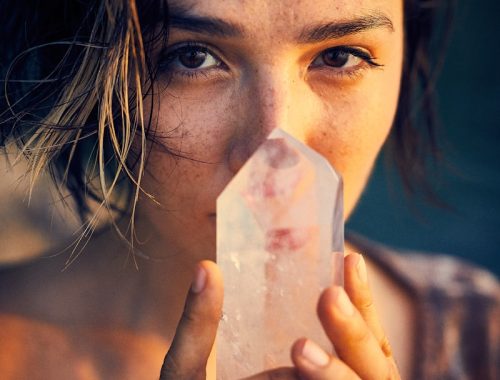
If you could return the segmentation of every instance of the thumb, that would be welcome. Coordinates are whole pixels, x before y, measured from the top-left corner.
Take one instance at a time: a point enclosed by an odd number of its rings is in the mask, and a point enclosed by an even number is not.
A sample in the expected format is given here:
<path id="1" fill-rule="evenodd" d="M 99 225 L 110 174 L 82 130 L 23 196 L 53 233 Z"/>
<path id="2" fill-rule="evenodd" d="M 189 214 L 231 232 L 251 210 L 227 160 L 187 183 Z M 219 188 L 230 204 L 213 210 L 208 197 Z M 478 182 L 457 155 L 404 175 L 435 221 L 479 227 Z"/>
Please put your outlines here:
<path id="1" fill-rule="evenodd" d="M 159 380 L 169 380 L 174 379 L 179 380 L 206 379 L 206 365 L 215 339 L 216 333 L 222 310 L 223 292 L 222 277 L 215 263 L 208 261 L 203 261 L 198 264 L 195 277 L 187 297 L 184 310 L 171 346 L 164 360 Z"/>

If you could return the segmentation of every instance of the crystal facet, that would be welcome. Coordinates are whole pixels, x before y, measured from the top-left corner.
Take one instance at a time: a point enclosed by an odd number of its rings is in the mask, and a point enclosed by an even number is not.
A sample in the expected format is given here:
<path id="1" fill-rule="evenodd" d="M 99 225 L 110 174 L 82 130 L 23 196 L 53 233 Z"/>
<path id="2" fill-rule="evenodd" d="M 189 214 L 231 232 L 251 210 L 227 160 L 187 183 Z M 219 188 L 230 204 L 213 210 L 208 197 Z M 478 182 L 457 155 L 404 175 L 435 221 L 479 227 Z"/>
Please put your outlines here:
<path id="1" fill-rule="evenodd" d="M 307 336 L 331 352 L 331 348 L 316 316 L 316 305 L 321 291 L 333 283 L 343 284 L 343 204 L 341 179 L 325 158 L 280 129 L 276 129 L 257 150 L 228 185 L 217 200 L 217 260 L 224 278 L 224 297 L 223 316 L 219 326 L 217 341 L 217 379 L 222 380 L 246 377 L 271 368 L 290 365 L 290 347 L 297 338 Z"/>

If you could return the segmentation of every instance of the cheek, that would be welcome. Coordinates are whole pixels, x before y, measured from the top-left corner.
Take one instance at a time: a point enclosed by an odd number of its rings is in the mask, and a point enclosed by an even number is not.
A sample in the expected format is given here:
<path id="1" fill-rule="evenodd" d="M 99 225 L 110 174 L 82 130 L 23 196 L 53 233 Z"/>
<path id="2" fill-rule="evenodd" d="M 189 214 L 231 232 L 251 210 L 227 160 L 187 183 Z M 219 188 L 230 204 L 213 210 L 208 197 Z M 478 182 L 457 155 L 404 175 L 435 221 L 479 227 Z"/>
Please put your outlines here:
<path id="1" fill-rule="evenodd" d="M 386 138 L 390 130 L 396 109 L 397 95 L 392 100 L 385 97 L 383 103 L 379 100 L 382 98 L 375 94 L 368 96 L 360 94 L 356 96 L 351 96 L 347 99 L 337 99 L 324 105 L 323 120 L 316 130 L 312 131 L 307 137 L 308 144 L 328 158 L 337 170 L 342 172 L 357 167 L 370 167 Z"/>
<path id="2" fill-rule="evenodd" d="M 228 92 L 223 90 L 218 92 L 217 96 L 200 90 L 189 94 L 181 93 L 174 88 L 171 92 L 162 94 L 158 105 L 157 118 L 154 122 L 156 129 L 155 139 L 157 143 L 152 145 L 147 165 L 147 175 L 144 180 L 146 190 L 154 194 L 165 207 L 188 204 L 193 207 L 200 202 L 206 202 L 205 198 L 214 198 L 229 179 L 227 172 L 224 168 L 231 134 L 236 118 L 231 102 L 233 98 Z"/>
<path id="3" fill-rule="evenodd" d="M 399 75 L 396 71 L 392 76 L 387 75 L 375 82 L 366 81 L 366 88 L 362 86 L 350 92 L 344 92 L 344 96 L 324 98 L 321 105 L 323 118 L 316 128 L 312 129 L 306 137 L 307 143 L 327 158 L 342 176 L 344 181 L 346 213 L 350 213 L 354 206 L 365 185 L 377 156 L 390 131 L 396 110 L 399 91 Z"/>
<path id="4" fill-rule="evenodd" d="M 211 163 L 219 163 L 224 160 L 233 127 L 237 120 L 234 101 L 235 97 L 230 88 L 222 86 L 215 86 L 215 88 L 208 89 L 203 87 L 193 87 L 187 95 L 183 91 L 173 88 L 171 92 L 162 96 L 159 106 L 157 129 L 160 142 L 171 151 L 194 160 Z"/>

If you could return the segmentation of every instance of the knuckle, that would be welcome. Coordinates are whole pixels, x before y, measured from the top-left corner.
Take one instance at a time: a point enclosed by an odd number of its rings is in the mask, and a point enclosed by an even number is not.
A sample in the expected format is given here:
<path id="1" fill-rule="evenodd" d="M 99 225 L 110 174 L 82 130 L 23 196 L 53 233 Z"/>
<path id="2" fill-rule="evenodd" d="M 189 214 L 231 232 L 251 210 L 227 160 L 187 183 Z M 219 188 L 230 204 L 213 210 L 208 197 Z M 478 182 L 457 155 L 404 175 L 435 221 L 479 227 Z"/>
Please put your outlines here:
<path id="1" fill-rule="evenodd" d="M 379 378 L 386 380 L 401 380 L 401 379 L 398 368 L 395 362 L 391 357 L 390 359 L 385 361 L 385 365 L 383 369 L 380 373 L 382 376 Z"/>
<path id="2" fill-rule="evenodd" d="M 209 324 L 213 324 L 215 325 L 219 323 L 221 317 L 219 313 L 214 312 L 211 310 L 201 310 L 194 308 L 185 308 L 182 314 L 181 320 L 188 324 L 198 324 L 203 323 L 204 325 Z"/>
<path id="3" fill-rule="evenodd" d="M 358 308 L 362 310 L 370 310 L 374 308 L 374 305 L 373 300 L 369 291 L 364 291 L 357 295 L 355 302 Z"/>
<path id="4" fill-rule="evenodd" d="M 353 372 L 338 358 L 334 356 L 331 359 L 330 364 L 328 370 L 329 373 L 334 373 L 336 376 L 336 378 L 346 379 L 350 379 L 354 378 L 353 376 Z"/>
<path id="5" fill-rule="evenodd" d="M 353 341 L 360 345 L 362 345 L 368 343 L 373 337 L 371 331 L 367 328 L 363 326 L 361 326 L 353 330 L 353 331 L 351 335 Z"/>
<path id="6" fill-rule="evenodd" d="M 196 312 L 192 310 L 186 309 L 184 309 L 184 310 L 181 317 L 181 321 L 188 324 L 194 324 L 200 320 L 200 319 Z"/>
<path id="7" fill-rule="evenodd" d="M 368 285 L 359 285 L 355 287 L 355 288 L 346 284 L 346 289 L 356 307 L 361 310 L 368 310 L 374 307 L 373 299 L 372 296 L 371 291 Z"/>
<path id="8" fill-rule="evenodd" d="M 221 312 L 217 313 L 215 312 L 213 312 L 208 315 L 207 316 L 206 320 L 213 325 L 218 325 L 223 317 L 222 313 Z"/>
<path id="9" fill-rule="evenodd" d="M 392 361 L 387 361 L 386 369 L 385 374 L 386 374 L 384 378 L 384 379 L 389 380 L 399 380 L 401 379 L 399 373 L 399 372 L 394 362 Z"/>
<path id="10" fill-rule="evenodd" d="M 187 370 L 183 369 L 182 367 L 174 357 L 168 355 L 165 359 L 162 367 L 160 373 L 160 380 L 205 380 L 206 376 L 206 370 L 204 366 Z"/>
<path id="11" fill-rule="evenodd" d="M 356 380 L 361 380 L 358 376 L 353 370 L 337 357 L 332 357 L 329 367 L 327 370 L 329 375 L 333 378 L 337 379 Z"/>
<path id="12" fill-rule="evenodd" d="M 180 377 L 180 367 L 175 359 L 169 355 L 167 355 L 163 363 L 160 373 L 160 379 L 162 380 L 166 380 L 178 378 Z"/>
<path id="13" fill-rule="evenodd" d="M 386 357 L 392 357 L 392 349 L 389 341 L 386 335 L 385 337 L 385 334 L 379 344 L 383 352 Z"/>
<path id="14" fill-rule="evenodd" d="M 389 374 L 388 379 L 393 380 L 401 380 L 401 377 L 396 363 L 393 359 L 389 361 Z"/>

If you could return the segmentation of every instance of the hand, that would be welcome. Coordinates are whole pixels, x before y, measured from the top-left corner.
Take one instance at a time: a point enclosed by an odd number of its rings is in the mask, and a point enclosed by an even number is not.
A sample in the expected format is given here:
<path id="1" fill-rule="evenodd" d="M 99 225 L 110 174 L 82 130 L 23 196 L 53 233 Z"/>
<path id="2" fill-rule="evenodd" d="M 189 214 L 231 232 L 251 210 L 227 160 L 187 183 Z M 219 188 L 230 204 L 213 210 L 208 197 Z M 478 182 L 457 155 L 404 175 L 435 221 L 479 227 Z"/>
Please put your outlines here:
<path id="1" fill-rule="evenodd" d="M 192 285 L 187 297 L 183 313 L 177 328 L 176 333 L 170 348 L 164 360 L 159 380 L 205 380 L 207 362 L 211 352 L 222 310 L 223 292 L 222 277 L 215 263 L 208 261 L 202 261 L 198 265 Z"/>
<path id="2" fill-rule="evenodd" d="M 297 341 L 292 348 L 292 359 L 296 368 L 280 368 L 253 376 L 246 380 L 290 380 L 299 378 L 313 380 L 340 379 L 396 379 L 400 378 L 388 341 L 379 322 L 377 314 L 372 302 L 370 289 L 366 281 L 366 274 L 362 257 L 357 254 L 349 254 L 345 260 L 345 293 L 342 288 L 334 287 L 325 290 L 321 296 L 318 305 L 318 314 L 326 333 L 335 347 L 338 354 L 338 358 L 326 353 L 313 342 L 303 338 Z M 187 298 L 184 312 L 179 323 L 173 342 L 162 367 L 160 380 L 201 380 L 206 378 L 206 364 L 212 348 L 221 314 L 223 293 L 222 279 L 215 263 L 208 261 L 199 263 L 197 274 Z M 343 313 L 337 305 L 343 305 L 347 313 Z M 347 295 L 352 299 L 352 304 Z"/>
<path id="3" fill-rule="evenodd" d="M 223 292 L 222 277 L 215 263 L 208 261 L 203 261 L 198 264 L 195 278 L 187 297 L 184 310 L 176 331 L 172 344 L 164 360 L 159 380 L 206 380 L 207 364 L 214 342 L 222 310 Z M 298 379 L 294 368 L 280 368 L 253 376 L 251 380 L 293 380 Z"/>
<path id="4" fill-rule="evenodd" d="M 304 338 L 297 341 L 292 348 L 292 359 L 302 378 L 310 380 L 342 379 L 385 380 L 391 380 L 400 379 L 399 372 L 391 352 L 390 346 L 379 321 L 377 313 L 372 302 L 371 292 L 367 282 L 365 262 L 362 256 L 356 253 L 352 253 L 345 258 L 345 291 L 340 287 L 331 287 L 323 292 L 318 303 L 318 314 L 325 331 L 336 350 L 338 357 L 327 354 L 313 342 Z"/>

